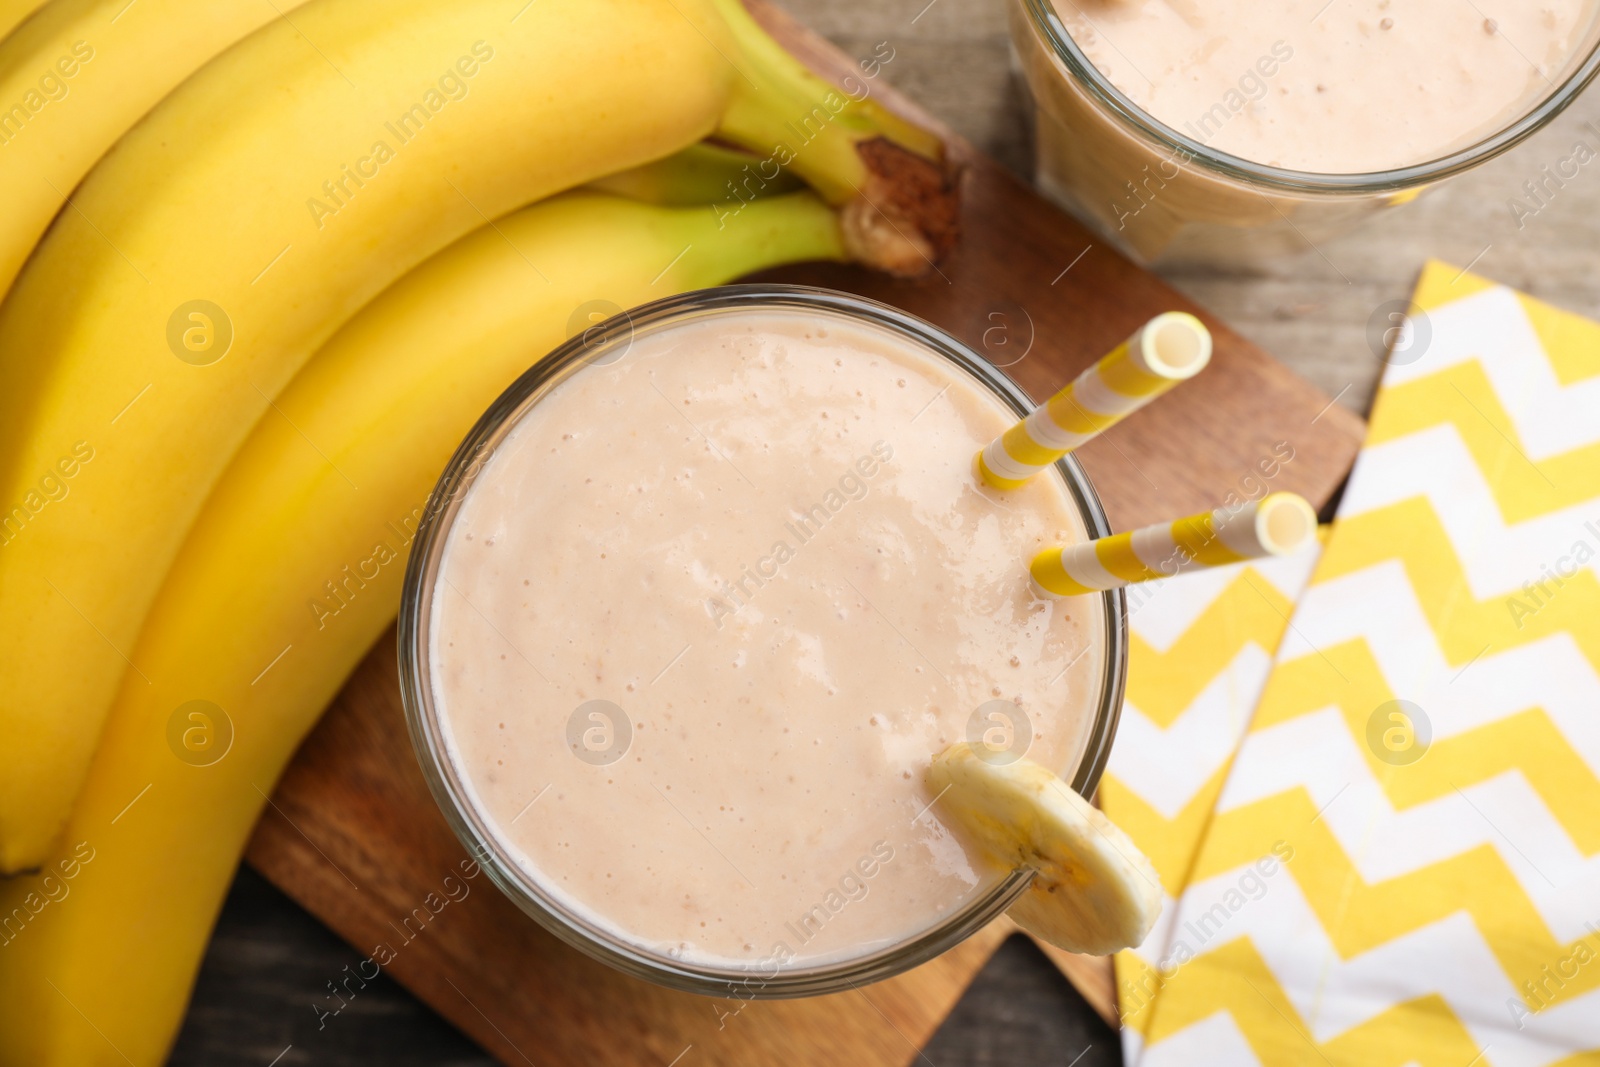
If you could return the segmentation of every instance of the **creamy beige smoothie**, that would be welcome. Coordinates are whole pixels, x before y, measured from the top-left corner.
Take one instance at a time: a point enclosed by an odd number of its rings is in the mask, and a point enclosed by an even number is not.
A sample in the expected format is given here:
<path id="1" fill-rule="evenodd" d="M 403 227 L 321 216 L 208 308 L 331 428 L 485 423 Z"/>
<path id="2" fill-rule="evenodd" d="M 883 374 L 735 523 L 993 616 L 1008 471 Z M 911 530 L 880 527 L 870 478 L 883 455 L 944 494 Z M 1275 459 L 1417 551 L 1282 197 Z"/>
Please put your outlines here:
<path id="1" fill-rule="evenodd" d="M 1235 258 L 1300 248 L 1339 232 L 1380 207 L 1411 199 L 1422 187 L 1351 192 L 1242 182 L 1209 163 L 1213 152 L 1268 166 L 1322 175 L 1364 174 L 1423 164 L 1471 147 L 1512 124 L 1557 90 L 1596 43 L 1596 0 L 1053 0 L 1060 26 L 1097 71 L 1148 117 L 1204 147 L 1206 156 L 1155 144 L 1130 130 L 1065 62 L 1025 0 L 1012 0 L 1013 36 L 1036 103 L 1040 183 L 1140 258 Z"/>
<path id="2" fill-rule="evenodd" d="M 973 454 L 1016 418 L 993 394 L 944 359 L 878 327 L 820 311 L 742 310 L 644 333 L 617 362 L 584 367 L 531 408 L 485 462 L 447 533 L 430 617 L 429 670 L 447 755 L 505 852 L 568 911 L 648 952 L 710 967 L 817 965 L 867 955 L 932 927 L 1004 877 L 941 823 L 921 780 L 932 756 L 956 740 L 982 737 L 1071 776 L 1088 744 L 1105 672 L 1103 607 L 1097 597 L 1047 603 L 1029 592 L 1026 561 L 1049 542 L 1086 536 L 1066 487 L 1049 475 L 1001 498 L 973 482 Z"/>
<path id="3" fill-rule="evenodd" d="M 1472 144 L 1527 109 L 1584 39 L 1593 14 L 1594 0 L 1172 0 L 1060 0 L 1056 11 L 1091 61 L 1140 107 L 1167 125 L 1215 149 L 1275 167 L 1324 173 L 1372 172 L 1420 163 Z"/>

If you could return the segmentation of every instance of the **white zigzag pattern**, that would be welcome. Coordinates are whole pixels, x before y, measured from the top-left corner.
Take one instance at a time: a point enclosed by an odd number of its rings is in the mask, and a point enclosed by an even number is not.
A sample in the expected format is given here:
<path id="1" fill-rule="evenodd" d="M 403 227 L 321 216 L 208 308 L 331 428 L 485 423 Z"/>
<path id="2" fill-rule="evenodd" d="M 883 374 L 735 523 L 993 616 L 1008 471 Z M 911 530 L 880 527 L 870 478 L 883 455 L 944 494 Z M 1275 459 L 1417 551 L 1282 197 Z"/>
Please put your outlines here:
<path id="1" fill-rule="evenodd" d="M 1158 651 L 1166 652 L 1247 567 L 1265 579 L 1292 603 L 1306 586 L 1319 554 L 1319 550 L 1309 550 L 1296 556 L 1264 559 L 1221 567 L 1187 571 L 1178 577 L 1150 581 L 1130 590 L 1130 629 Z"/>
<path id="2" fill-rule="evenodd" d="M 1167 818 L 1175 816 L 1210 776 L 1230 759 L 1256 705 L 1271 664 L 1271 651 L 1251 643 L 1242 648 L 1165 731 L 1130 703 L 1125 703 L 1108 772 Z M 1293 603 L 1307 586 L 1321 548 L 1294 556 L 1194 571 L 1177 578 L 1148 583 L 1130 603 L 1130 628 L 1157 651 L 1168 652 L 1247 567 Z M 1164 892 L 1161 918 L 1133 954 L 1149 965 L 1163 956 L 1177 911 L 1177 901 Z M 1138 1064 L 1143 1047 L 1138 1031 L 1124 1027 L 1121 1034 L 1125 1064 Z M 1247 1048 L 1235 1027 L 1233 1034 L 1239 1046 Z M 1147 1003 L 1131 1010 L 1151 1010 Z"/>
<path id="3" fill-rule="evenodd" d="M 1175 817 L 1211 775 L 1231 757 L 1257 703 L 1271 664 L 1271 651 L 1251 642 L 1242 647 L 1169 727 L 1160 727 L 1131 702 L 1125 702 L 1116 745 L 1110 757 L 1108 772 L 1166 818 Z M 1161 607 L 1131 625 L 1147 641 L 1164 640 L 1167 650 L 1249 565 L 1291 601 L 1304 589 L 1319 553 L 1314 551 L 1299 556 L 1198 571 L 1169 586 L 1170 579 L 1157 582 L 1168 595 L 1150 602 Z M 1147 633 L 1153 630 L 1160 635 L 1154 640 Z M 1171 626 L 1173 618 L 1181 619 L 1181 625 Z"/>
<path id="4" fill-rule="evenodd" d="M 1590 500 L 1513 525 L 1506 525 L 1495 499 L 1454 424 L 1442 424 L 1368 449 L 1362 454 L 1359 477 L 1353 477 L 1340 511 L 1341 521 L 1408 499 L 1426 497 L 1451 541 L 1476 599 L 1521 592 L 1525 582 L 1538 581 L 1546 569 L 1575 570 L 1574 549 L 1580 544 L 1588 544 L 1587 554 L 1595 558 L 1583 566 L 1600 577 L 1600 502 Z M 1520 467 L 1530 479 L 1538 477 L 1519 457 L 1511 457 L 1509 472 Z"/>
<path id="5" fill-rule="evenodd" d="M 1242 647 L 1230 663 L 1223 668 L 1168 728 L 1162 729 L 1130 702 L 1125 702 L 1108 768 L 1110 774 L 1166 818 L 1175 817 L 1209 778 L 1231 758 L 1249 722 L 1272 662 L 1268 651 L 1252 643 Z"/>
<path id="6" fill-rule="evenodd" d="M 1483 1060 L 1505 1067 L 1540 1067 L 1565 1055 L 1592 1047 L 1594 1019 L 1600 1011 L 1600 989 L 1583 995 L 1518 1020 L 1507 1003 L 1523 1003 L 1469 916 L 1458 913 L 1417 929 L 1346 961 L 1340 958 L 1292 876 L 1282 869 L 1265 881 L 1265 891 L 1232 907 L 1223 897 L 1238 889 L 1244 868 L 1192 885 L 1181 904 L 1179 933 L 1209 949 L 1247 935 L 1316 1041 L 1323 1044 L 1399 1003 L 1433 994 L 1440 995 L 1486 1053 Z M 1148 1063 L 1252 1063 L 1255 1059 L 1168 1059 L 1166 1049 L 1176 1035 L 1146 1049 Z"/>
<path id="7" fill-rule="evenodd" d="M 1124 1027 L 1121 1031 L 1121 1042 L 1123 1054 L 1123 1064 L 1127 1067 L 1132 1067 L 1139 1063 L 1144 1047 L 1142 1035 L 1135 1031 Z"/>
<path id="8" fill-rule="evenodd" d="M 1222 594 L 1237 576 L 1242 564 L 1208 569 L 1197 569 L 1178 578 L 1165 578 L 1144 583 L 1130 590 L 1129 628 L 1159 652 L 1166 653 Z"/>
<path id="9" fill-rule="evenodd" d="M 1600 440 L 1600 423 L 1593 414 L 1600 409 L 1600 378 L 1593 378 L 1562 387 L 1537 334 L 1512 289 L 1497 287 L 1427 312 L 1433 335 L 1428 348 L 1414 363 L 1390 365 L 1384 378 L 1384 389 L 1435 374 L 1449 366 L 1475 360 L 1480 363 L 1512 421 L 1525 451 L 1535 460 L 1554 455 Z"/>
<path id="10" fill-rule="evenodd" d="M 1151 1046 L 1144 1046 L 1139 1040 L 1135 1056 L 1125 1058 L 1126 1064 L 1153 1067 L 1193 1067 L 1196 1063 L 1211 1067 L 1260 1067 L 1260 1063 L 1230 1013 L 1220 1011 Z"/>
<path id="11" fill-rule="evenodd" d="M 1244 868 L 1188 888 L 1174 921 L 1169 954 L 1187 937 L 1204 936 L 1206 947 L 1247 934 L 1318 1041 L 1325 1042 L 1399 1002 L 1439 994 L 1485 1048 L 1484 1061 L 1508 1067 L 1536 1067 L 1594 1045 L 1600 989 L 1519 1022 L 1510 1007 L 1521 1000 L 1468 914 L 1459 912 L 1341 961 L 1293 877 L 1274 876 L 1259 902 L 1240 897 Z M 1509 772 L 1402 811 L 1395 811 L 1338 711 L 1330 707 L 1248 735 L 1219 804 L 1220 811 L 1303 787 L 1362 878 L 1376 883 L 1485 845 L 1495 849 L 1555 936 L 1568 941 L 1592 932 L 1600 889 L 1600 857 L 1585 859 L 1520 772 Z M 1313 588 L 1301 603 L 1279 661 L 1314 655 L 1321 646 L 1363 637 L 1396 695 L 1419 702 L 1432 720 L 1436 740 L 1535 706 L 1543 707 L 1592 770 L 1600 767 L 1599 678 L 1567 633 L 1508 651 L 1483 650 L 1472 663 L 1448 663 L 1398 560 Z M 1401 499 L 1426 495 L 1451 538 L 1478 600 L 1517 590 L 1584 540 L 1587 503 L 1507 528 L 1488 485 L 1453 427 L 1434 427 L 1362 452 L 1341 510 L 1342 520 Z M 1384 388 L 1429 377 L 1455 364 L 1477 360 L 1496 391 L 1526 454 L 1538 461 L 1600 440 L 1600 379 L 1562 387 L 1515 293 L 1499 287 L 1430 312 L 1433 343 L 1416 363 L 1389 367 Z M 1255 1063 L 1255 1056 L 1214 1016 L 1144 1053 L 1149 1063 Z M 1538 477 L 1521 458 L 1509 453 L 1492 478 Z M 1205 914 L 1222 917 L 1223 929 L 1207 931 L 1194 924 Z M 1193 1041 L 1202 1029 L 1212 1042 Z"/>
<path id="12" fill-rule="evenodd" d="M 1147 963 L 1152 964 L 1168 955 L 1165 950 L 1177 915 L 1179 898 L 1170 894 L 1163 886 L 1161 911 L 1151 930 L 1143 942 L 1132 951 Z"/>
<path id="13" fill-rule="evenodd" d="M 1555 937 L 1566 941 L 1585 935 L 1588 923 L 1600 919 L 1600 856 L 1583 857 L 1521 772 L 1508 772 L 1401 811 L 1393 807 L 1336 710 L 1328 709 L 1249 735 L 1218 805 L 1219 814 L 1298 788 L 1305 788 L 1325 824 L 1365 881 L 1372 884 L 1400 877 L 1486 844 L 1498 853 Z M 1303 757 L 1315 752 L 1314 762 Z"/>
<path id="14" fill-rule="evenodd" d="M 1362 638 L 1396 697 L 1418 704 L 1429 717 L 1435 739 L 1460 734 L 1530 708 L 1543 708 L 1575 752 L 1600 776 L 1600 675 L 1566 632 L 1503 651 L 1484 650 L 1476 660 L 1452 667 L 1439 647 L 1430 624 L 1399 562 L 1386 562 L 1309 588 L 1277 658 L 1280 665 L 1344 642 Z"/>

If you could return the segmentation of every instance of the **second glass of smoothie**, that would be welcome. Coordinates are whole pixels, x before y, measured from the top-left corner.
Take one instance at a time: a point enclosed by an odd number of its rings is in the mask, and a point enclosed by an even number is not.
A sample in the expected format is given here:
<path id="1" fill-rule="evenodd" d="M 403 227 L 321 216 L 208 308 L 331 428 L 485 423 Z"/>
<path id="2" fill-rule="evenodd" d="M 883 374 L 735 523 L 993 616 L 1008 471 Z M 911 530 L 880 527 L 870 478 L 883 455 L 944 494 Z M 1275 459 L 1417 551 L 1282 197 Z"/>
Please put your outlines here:
<path id="1" fill-rule="evenodd" d="M 1249 262 L 1319 244 L 1383 209 L 1409 202 L 1428 187 L 1478 166 L 1539 130 L 1566 107 L 1600 70 L 1600 2 L 1589 0 L 1259 0 L 1008 0 L 1013 42 L 1035 106 L 1037 180 L 1042 190 L 1094 225 L 1104 237 L 1141 262 Z"/>
<path id="2" fill-rule="evenodd" d="M 696 992 L 772 997 L 827 992 L 894 974 L 948 948 L 1005 909 L 1024 884 L 965 845 L 943 822 L 922 780 L 931 757 L 958 740 L 982 741 L 1049 766 L 1086 795 L 1092 794 L 1114 731 L 1125 661 L 1121 592 L 1048 602 L 1030 592 L 1026 562 L 1040 547 L 1108 533 L 1095 494 L 1072 460 L 1004 496 L 977 484 L 972 456 L 1031 406 L 1016 387 L 952 338 L 898 311 L 840 294 L 771 286 L 736 287 L 659 302 L 577 340 L 528 372 L 480 423 L 437 488 L 407 579 L 400 648 L 408 714 L 429 781 L 453 825 L 505 892 L 557 935 L 629 973 Z"/>

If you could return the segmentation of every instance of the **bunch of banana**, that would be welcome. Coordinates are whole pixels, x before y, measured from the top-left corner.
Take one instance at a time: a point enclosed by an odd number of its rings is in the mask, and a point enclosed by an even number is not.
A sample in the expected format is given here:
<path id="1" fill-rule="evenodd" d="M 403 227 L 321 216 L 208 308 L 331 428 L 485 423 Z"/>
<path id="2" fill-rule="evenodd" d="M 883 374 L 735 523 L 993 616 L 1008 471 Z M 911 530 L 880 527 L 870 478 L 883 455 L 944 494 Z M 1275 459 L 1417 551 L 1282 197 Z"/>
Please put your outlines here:
<path id="1" fill-rule="evenodd" d="M 0 872 L 37 867 L 58 838 L 120 679 L 154 688 L 151 670 L 134 645 L 149 606 L 199 508 L 247 433 L 312 353 L 393 279 L 476 227 L 522 205 L 714 136 L 752 149 L 761 163 L 793 171 L 840 209 L 840 237 L 854 258 L 907 273 L 922 269 L 953 237 L 953 195 L 934 137 L 818 80 L 768 38 L 735 0 L 313 0 L 217 56 L 168 95 L 93 168 L 22 270 L 0 310 L 0 611 L 5 649 L 0 674 Z M 24 22 L 25 37 L 58 4 Z"/>
<path id="2" fill-rule="evenodd" d="M 525 368 L 567 337 L 576 311 L 601 300 L 625 307 L 789 261 L 844 257 L 838 216 L 809 191 L 754 201 L 725 229 L 707 205 L 676 208 L 642 204 L 602 192 L 576 191 L 524 209 L 466 236 L 392 285 L 335 335 L 284 390 L 224 473 L 185 542 L 130 656 L 140 669 L 125 676 L 50 876 L 15 879 L 0 889 L 0 918 L 48 899 L 47 880 L 71 895 L 62 907 L 47 903 L 0 947 L 0 1063 L 36 1066 L 159 1063 L 175 1034 L 207 937 L 253 825 L 288 758 L 348 674 L 396 614 L 408 541 L 429 491 L 455 446 L 490 402 Z M 658 167 L 633 181 L 668 190 L 684 186 Z"/>

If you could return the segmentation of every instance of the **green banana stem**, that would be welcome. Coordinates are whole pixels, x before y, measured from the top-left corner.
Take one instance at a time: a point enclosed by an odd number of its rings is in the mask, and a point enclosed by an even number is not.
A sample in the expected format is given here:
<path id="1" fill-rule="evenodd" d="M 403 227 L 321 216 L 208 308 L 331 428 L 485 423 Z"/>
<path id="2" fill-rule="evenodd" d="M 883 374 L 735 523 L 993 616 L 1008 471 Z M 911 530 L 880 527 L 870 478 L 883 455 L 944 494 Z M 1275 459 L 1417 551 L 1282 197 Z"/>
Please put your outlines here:
<path id="1" fill-rule="evenodd" d="M 783 173 L 770 180 L 761 178 L 756 170 L 762 159 L 742 150 L 701 142 L 665 158 L 588 183 L 590 188 L 661 206 L 686 206 L 722 204 L 726 208 L 735 207 L 737 202 L 792 192 L 804 187 L 804 182 L 796 175 Z"/>
<path id="2" fill-rule="evenodd" d="M 948 165 L 943 142 L 937 135 L 895 115 L 868 97 L 865 82 L 836 87 L 812 72 L 769 35 L 738 0 L 712 0 L 740 44 L 740 56 L 728 58 L 738 70 L 734 98 L 722 119 L 716 135 L 762 155 L 756 175 L 771 180 L 788 170 L 805 180 L 829 203 L 840 209 L 847 246 L 853 259 L 900 275 L 918 275 L 932 268 L 953 247 L 959 226 L 956 178 Z"/>
<path id="3" fill-rule="evenodd" d="M 686 242 L 700 234 L 701 239 L 664 276 L 671 289 L 688 290 L 725 284 L 746 274 L 780 264 L 820 260 L 842 261 L 850 258 L 839 215 L 811 191 L 802 191 L 741 203 L 733 212 L 715 205 L 706 208 L 718 225 L 714 232 L 698 215 L 685 229 Z"/>

